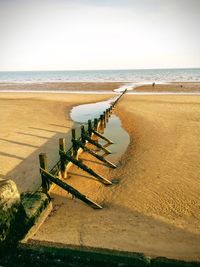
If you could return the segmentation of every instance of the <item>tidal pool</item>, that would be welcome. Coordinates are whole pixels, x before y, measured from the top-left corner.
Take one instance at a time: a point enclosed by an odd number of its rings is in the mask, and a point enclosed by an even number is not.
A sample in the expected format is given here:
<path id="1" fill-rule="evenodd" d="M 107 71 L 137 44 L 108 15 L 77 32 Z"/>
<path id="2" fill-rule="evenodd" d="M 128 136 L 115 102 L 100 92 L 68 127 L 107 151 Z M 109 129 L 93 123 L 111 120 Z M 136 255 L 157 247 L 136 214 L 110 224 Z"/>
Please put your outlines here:
<path id="1" fill-rule="evenodd" d="M 106 158 L 116 164 L 125 152 L 129 144 L 130 140 L 130 138 L 127 132 L 122 128 L 121 121 L 115 114 L 112 114 L 107 124 L 103 134 L 104 135 L 108 138 L 114 142 L 115 143 L 108 146 L 109 150 L 113 153 L 111 154 L 106 156 Z M 111 103 L 116 100 L 116 97 L 114 97 L 110 99 L 109 100 L 95 103 L 89 104 L 80 105 L 75 107 L 71 110 L 71 117 L 74 122 L 76 127 L 79 128 L 81 124 L 86 124 L 88 120 L 92 120 L 95 118 L 99 118 L 99 117 L 106 109 L 110 107 Z M 99 138 L 99 143 L 103 144 L 107 143 Z M 79 132 L 78 135 L 80 134 Z"/>

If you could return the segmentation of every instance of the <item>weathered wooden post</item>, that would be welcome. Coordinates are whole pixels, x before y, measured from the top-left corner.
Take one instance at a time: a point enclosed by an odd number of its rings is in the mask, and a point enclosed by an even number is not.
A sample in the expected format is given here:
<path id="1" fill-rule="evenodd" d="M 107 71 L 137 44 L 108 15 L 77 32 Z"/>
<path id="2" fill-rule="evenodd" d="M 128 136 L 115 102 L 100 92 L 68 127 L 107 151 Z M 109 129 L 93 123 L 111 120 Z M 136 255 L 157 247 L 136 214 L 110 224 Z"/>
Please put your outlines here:
<path id="1" fill-rule="evenodd" d="M 110 185 L 113 183 L 111 182 L 99 174 L 98 174 L 95 172 L 90 168 L 83 163 L 72 157 L 66 153 L 65 155 L 64 153 L 64 157 L 68 160 L 70 161 L 77 166 L 88 173 L 95 177 L 102 182 L 108 185 Z"/>
<path id="2" fill-rule="evenodd" d="M 39 155 L 39 159 L 40 167 L 45 170 L 48 171 L 47 158 L 46 153 L 40 153 Z M 47 193 L 49 189 L 49 182 L 45 177 L 41 171 L 40 170 L 42 181 L 42 191 L 45 193 Z"/>
<path id="3" fill-rule="evenodd" d="M 100 124 L 99 131 L 102 133 L 104 133 L 104 120 L 103 115 L 100 115 Z"/>
<path id="4" fill-rule="evenodd" d="M 43 171 L 44 176 L 53 183 L 57 185 L 73 195 L 74 196 L 81 200 L 92 207 L 93 208 L 97 209 L 101 209 L 102 207 L 98 204 L 93 201 L 86 196 L 82 194 L 74 188 L 66 183 L 59 179 L 55 176 L 48 172 L 44 170 L 40 170 Z M 104 183 L 108 181 L 110 183 L 106 183 L 108 184 L 112 183 L 111 182 L 107 180 L 103 179 Z M 73 160 L 75 160 L 74 158 Z"/>
<path id="5" fill-rule="evenodd" d="M 66 166 L 65 168 L 66 162 L 65 158 L 63 158 L 62 153 L 58 153 L 60 154 L 61 170 L 61 174 L 62 178 L 65 178 L 65 174 Z M 59 141 L 59 151 L 62 151 L 64 154 L 66 151 L 66 140 L 64 138 L 60 138 Z"/>
<path id="6" fill-rule="evenodd" d="M 90 137 L 92 134 L 92 124 L 91 120 L 88 120 L 88 133 Z"/>
<path id="7" fill-rule="evenodd" d="M 107 112 L 107 118 L 108 120 L 110 115 L 109 112 L 110 112 L 108 107 Z"/>
<path id="8" fill-rule="evenodd" d="M 100 118 L 100 122 L 102 128 L 103 122 L 103 115 L 101 113 Z"/>
<path id="9" fill-rule="evenodd" d="M 94 120 L 94 130 L 97 131 L 98 125 L 98 119 L 96 117 Z"/>
<path id="10" fill-rule="evenodd" d="M 73 127 L 72 132 L 72 139 L 76 139 L 76 131 Z"/>
<path id="11" fill-rule="evenodd" d="M 72 139 L 73 151 L 73 155 L 76 159 L 78 148 L 76 142 L 73 141 L 76 140 L 76 131 L 73 127 L 72 132 Z"/>
<path id="12" fill-rule="evenodd" d="M 85 134 L 85 128 L 83 124 L 81 127 L 81 139 L 83 144 L 85 145 L 86 141 Z"/>
<path id="13" fill-rule="evenodd" d="M 98 131 L 98 119 L 95 118 L 94 121 L 94 126 L 92 130 L 92 132 L 97 131 Z M 93 139 L 97 141 L 98 141 L 98 137 L 95 135 L 93 135 Z"/>
<path id="14" fill-rule="evenodd" d="M 84 145 L 78 140 L 75 141 L 78 143 L 78 144 L 82 149 L 90 154 L 99 160 L 104 162 L 108 165 L 113 168 L 116 168 L 117 166 L 106 159 L 105 160 L 104 156 L 98 154 L 91 149 Z"/>
<path id="15" fill-rule="evenodd" d="M 103 118 L 104 128 L 106 127 L 106 112 L 104 110 L 103 114 Z"/>
<path id="16" fill-rule="evenodd" d="M 108 109 L 106 109 L 106 122 L 108 122 L 109 118 Z"/>

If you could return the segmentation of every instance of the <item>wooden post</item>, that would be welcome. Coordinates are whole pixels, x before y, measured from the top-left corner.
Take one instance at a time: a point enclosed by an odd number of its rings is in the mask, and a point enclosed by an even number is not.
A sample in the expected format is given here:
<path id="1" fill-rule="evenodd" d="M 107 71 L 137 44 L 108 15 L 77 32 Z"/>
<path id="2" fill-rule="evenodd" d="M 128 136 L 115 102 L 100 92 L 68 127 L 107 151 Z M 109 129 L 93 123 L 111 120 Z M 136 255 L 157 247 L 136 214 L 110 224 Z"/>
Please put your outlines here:
<path id="1" fill-rule="evenodd" d="M 100 116 L 97 120 L 98 124 L 97 122 L 97 130 L 98 132 L 101 126 L 101 121 Z"/>
<path id="2" fill-rule="evenodd" d="M 72 138 L 73 152 L 73 156 L 76 157 L 77 155 L 78 148 L 77 147 L 76 142 L 73 141 L 76 140 L 76 131 L 73 127 L 72 132 Z"/>
<path id="3" fill-rule="evenodd" d="M 94 120 L 94 130 L 97 131 L 98 123 L 98 119 L 96 117 Z"/>
<path id="4" fill-rule="evenodd" d="M 86 138 L 85 137 L 86 133 L 85 132 L 85 128 L 83 124 L 81 127 L 81 138 L 84 145 L 86 142 Z"/>
<path id="5" fill-rule="evenodd" d="M 103 115 L 100 115 L 101 128 L 103 125 L 103 119 L 104 121 Z"/>
<path id="6" fill-rule="evenodd" d="M 111 185 L 113 183 L 111 182 L 99 174 L 98 174 L 95 172 L 90 168 L 81 162 L 75 159 L 66 153 L 65 155 L 64 153 L 64 157 L 66 157 L 66 159 L 72 162 L 72 163 L 80 168 L 93 176 L 103 183 L 107 185 Z"/>
<path id="7" fill-rule="evenodd" d="M 103 115 L 104 129 L 106 126 L 106 112 L 104 110 Z"/>
<path id="8" fill-rule="evenodd" d="M 73 195 L 74 196 L 81 200 L 90 206 L 95 209 L 101 209 L 102 207 L 98 204 L 90 199 L 86 196 L 82 194 L 74 188 L 61 180 L 49 173 L 43 169 L 41 168 L 40 170 L 41 172 L 44 176 L 45 177 L 53 183 L 57 184 L 57 185 Z"/>
<path id="9" fill-rule="evenodd" d="M 65 169 L 66 162 L 65 157 L 64 159 L 61 153 L 60 154 L 61 170 L 61 175 L 63 179 L 65 176 L 65 171 L 66 167 Z M 66 140 L 64 138 L 60 138 L 59 141 L 59 150 L 63 152 L 64 154 L 66 151 Z"/>
<path id="10" fill-rule="evenodd" d="M 73 127 L 72 132 L 72 139 L 76 139 L 76 131 Z"/>
<path id="11" fill-rule="evenodd" d="M 76 141 L 82 149 L 86 151 L 99 160 L 104 162 L 108 165 L 113 168 L 116 168 L 117 166 L 106 159 L 102 156 L 98 154 L 86 146 L 81 143 L 80 141 Z"/>
<path id="12" fill-rule="evenodd" d="M 103 120 L 104 122 L 103 115 L 100 115 L 100 122 L 99 131 L 102 133 L 104 133 L 104 123 Z"/>
<path id="13" fill-rule="evenodd" d="M 95 118 L 94 121 L 94 126 L 92 130 L 92 132 L 93 134 L 93 131 L 97 131 L 98 129 L 98 119 Z M 97 141 L 98 141 L 98 137 L 95 135 L 93 135 L 93 139 Z"/>
<path id="14" fill-rule="evenodd" d="M 107 112 L 109 112 L 107 108 L 106 110 L 106 122 L 108 122 L 109 118 L 109 113 Z"/>
<path id="15" fill-rule="evenodd" d="M 104 151 L 105 153 L 110 154 L 111 154 L 111 151 L 106 148 L 94 140 L 90 138 L 90 137 L 86 135 L 85 138 L 88 142 L 100 149 Z"/>
<path id="16" fill-rule="evenodd" d="M 104 140 L 108 142 L 108 144 L 114 144 L 112 141 L 98 132 L 94 130 L 93 131 L 94 135 L 95 135 Z"/>
<path id="17" fill-rule="evenodd" d="M 63 138 L 60 138 L 59 141 L 59 149 L 64 152 L 66 152 L 66 142 L 64 141 L 67 141 Z"/>
<path id="18" fill-rule="evenodd" d="M 47 158 L 46 153 L 41 153 L 39 154 L 39 158 L 40 168 L 41 168 L 47 171 L 48 171 L 47 160 Z M 42 191 L 45 193 L 47 193 L 49 189 L 49 183 L 48 181 L 42 173 L 41 171 L 42 185 Z"/>
<path id="19" fill-rule="evenodd" d="M 92 133 L 92 124 L 91 120 L 88 120 L 88 133 L 90 137 Z"/>

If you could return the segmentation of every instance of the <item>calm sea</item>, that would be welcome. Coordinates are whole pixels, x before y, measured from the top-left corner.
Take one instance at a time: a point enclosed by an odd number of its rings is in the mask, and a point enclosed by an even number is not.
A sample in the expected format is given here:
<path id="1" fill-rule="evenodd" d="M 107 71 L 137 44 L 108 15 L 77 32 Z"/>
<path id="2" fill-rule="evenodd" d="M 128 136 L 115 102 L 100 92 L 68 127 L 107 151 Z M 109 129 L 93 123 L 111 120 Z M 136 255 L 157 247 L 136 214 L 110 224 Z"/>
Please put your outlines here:
<path id="1" fill-rule="evenodd" d="M 127 82 L 144 83 L 161 82 L 200 82 L 200 68 L 188 69 L 151 69 L 119 70 L 98 70 L 92 71 L 88 70 L 84 71 L 33 71 L 5 72 L 0 72 L 0 82 L 4 82 L 8 83 L 13 82 L 27 83 L 44 82 L 90 82 L 94 81 L 99 82 L 110 82 L 114 81 Z"/>

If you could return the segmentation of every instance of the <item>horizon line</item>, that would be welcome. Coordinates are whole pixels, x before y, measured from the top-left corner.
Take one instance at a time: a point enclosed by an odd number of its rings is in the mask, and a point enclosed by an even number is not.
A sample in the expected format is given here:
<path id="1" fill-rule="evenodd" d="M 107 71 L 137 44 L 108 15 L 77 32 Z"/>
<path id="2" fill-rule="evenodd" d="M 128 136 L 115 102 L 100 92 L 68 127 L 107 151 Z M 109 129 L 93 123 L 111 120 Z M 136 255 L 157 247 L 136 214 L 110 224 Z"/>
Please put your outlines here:
<path id="1" fill-rule="evenodd" d="M 130 70 L 165 70 L 182 69 L 200 69 L 200 67 L 169 67 L 167 68 L 133 68 L 111 69 L 61 69 L 47 70 L 49 69 L 43 70 L 40 69 L 36 70 L 37 69 L 29 70 L 0 70 L 0 72 L 51 72 L 60 71 L 62 72 L 67 71 L 65 72 L 70 71 L 74 72 L 77 71 L 112 71 L 119 70 L 117 71 Z"/>

